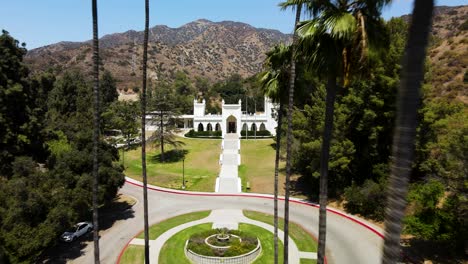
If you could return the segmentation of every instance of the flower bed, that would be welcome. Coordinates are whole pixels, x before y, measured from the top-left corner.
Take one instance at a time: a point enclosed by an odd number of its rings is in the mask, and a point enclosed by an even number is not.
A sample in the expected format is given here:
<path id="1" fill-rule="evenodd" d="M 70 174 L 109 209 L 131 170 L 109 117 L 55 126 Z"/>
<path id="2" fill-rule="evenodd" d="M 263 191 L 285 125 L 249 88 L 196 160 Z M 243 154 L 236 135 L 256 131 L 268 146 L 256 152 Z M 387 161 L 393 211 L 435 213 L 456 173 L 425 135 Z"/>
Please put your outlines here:
<path id="1" fill-rule="evenodd" d="M 197 254 L 205 256 L 224 257 L 229 257 L 242 255 L 248 253 L 257 248 L 258 240 L 254 235 L 234 230 L 211 230 L 193 235 L 188 241 L 187 245 L 187 249 Z M 218 240 L 217 236 L 223 232 L 224 232 L 230 235 L 229 239 L 222 241 Z"/>

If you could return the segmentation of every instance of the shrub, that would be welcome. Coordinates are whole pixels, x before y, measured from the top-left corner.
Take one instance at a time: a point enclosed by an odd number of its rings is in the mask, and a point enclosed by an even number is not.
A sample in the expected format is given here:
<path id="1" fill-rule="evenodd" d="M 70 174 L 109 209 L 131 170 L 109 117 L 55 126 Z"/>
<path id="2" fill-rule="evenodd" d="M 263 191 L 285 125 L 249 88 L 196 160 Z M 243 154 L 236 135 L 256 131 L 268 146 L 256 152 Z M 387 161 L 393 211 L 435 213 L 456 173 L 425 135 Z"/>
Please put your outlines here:
<path id="1" fill-rule="evenodd" d="M 185 137 L 194 138 L 221 138 L 222 132 L 220 131 L 195 131 L 192 129 L 187 133 L 186 132 Z"/>
<path id="2" fill-rule="evenodd" d="M 255 131 L 247 131 L 248 133 L 246 134 L 250 137 L 256 136 L 261 137 L 271 137 L 271 133 L 267 130 L 264 130 L 260 131 L 256 131 L 256 134 Z M 241 136 L 245 138 L 246 132 L 245 130 L 241 130 Z"/>
<path id="3" fill-rule="evenodd" d="M 356 214 L 356 213 L 372 218 L 376 220 L 383 220 L 386 200 L 385 191 L 385 184 L 381 183 L 377 183 L 369 179 L 364 182 L 363 186 L 358 186 L 353 183 L 350 187 L 346 187 L 344 195 L 346 200 L 345 209 L 351 213 Z"/>

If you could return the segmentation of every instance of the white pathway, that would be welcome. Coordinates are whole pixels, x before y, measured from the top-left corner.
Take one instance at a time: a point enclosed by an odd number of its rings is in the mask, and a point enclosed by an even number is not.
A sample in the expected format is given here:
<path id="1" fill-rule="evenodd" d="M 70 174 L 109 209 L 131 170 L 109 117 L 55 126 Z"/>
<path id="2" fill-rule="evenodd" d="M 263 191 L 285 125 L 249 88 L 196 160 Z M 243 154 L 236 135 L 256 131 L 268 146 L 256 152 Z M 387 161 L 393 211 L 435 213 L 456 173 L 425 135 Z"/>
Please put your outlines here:
<path id="1" fill-rule="evenodd" d="M 205 218 L 180 225 L 169 230 L 160 235 L 156 240 L 149 240 L 150 252 L 150 263 L 158 263 L 158 260 L 161 249 L 166 242 L 166 241 L 179 232 L 189 227 L 205 223 L 213 223 L 213 228 L 225 227 L 236 230 L 239 223 L 245 223 L 255 225 L 263 228 L 273 233 L 274 231 L 274 227 L 268 224 L 248 218 L 243 215 L 242 210 L 230 209 L 220 209 L 218 210 L 213 210 L 209 216 Z M 316 259 L 317 257 L 315 252 L 305 252 L 299 251 L 294 241 L 289 236 L 289 263 L 295 264 L 299 264 L 301 258 Z M 144 245 L 144 240 L 142 239 L 135 238 L 129 243 L 133 245 Z M 278 237 L 283 242 L 284 234 L 282 230 L 278 230 Z"/>
<path id="2" fill-rule="evenodd" d="M 221 167 L 219 177 L 217 178 L 215 190 L 220 193 L 237 193 L 241 192 L 241 181 L 238 175 L 238 167 L 240 164 L 240 142 L 237 134 L 226 134 L 222 142 L 222 153 L 220 159 Z"/>

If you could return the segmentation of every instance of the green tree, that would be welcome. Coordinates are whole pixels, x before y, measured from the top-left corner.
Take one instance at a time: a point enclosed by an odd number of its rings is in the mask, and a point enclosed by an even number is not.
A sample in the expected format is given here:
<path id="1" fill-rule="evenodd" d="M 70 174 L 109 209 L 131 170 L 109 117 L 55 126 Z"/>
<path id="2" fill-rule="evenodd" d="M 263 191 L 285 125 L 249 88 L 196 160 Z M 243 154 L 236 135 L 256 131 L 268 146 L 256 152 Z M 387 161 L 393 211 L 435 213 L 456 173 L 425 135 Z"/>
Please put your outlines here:
<path id="1" fill-rule="evenodd" d="M 157 129 L 147 141 L 154 143 L 153 144 L 160 147 L 161 151 L 160 162 L 165 162 L 165 145 L 168 144 L 177 147 L 183 144 L 174 138 L 174 131 L 176 128 L 177 119 L 175 117 L 181 113 L 179 103 L 179 98 L 169 86 L 162 84 L 153 92 L 153 97 L 149 99 L 150 108 L 154 117 L 153 121 Z"/>
<path id="2" fill-rule="evenodd" d="M 41 89 L 37 86 L 31 86 L 28 79 L 29 71 L 23 62 L 23 58 L 26 53 L 26 49 L 19 46 L 19 42 L 9 35 L 7 31 L 3 30 L 0 36 L 0 76 L 0 128 L 0 156 L 0 174 L 5 176 L 11 174 L 11 164 L 16 156 L 25 155 L 33 155 L 38 158 L 45 156 L 41 144 L 42 130 L 43 126 L 41 122 L 44 105 L 36 105 L 40 102 L 39 98 L 36 100 L 35 96 L 43 98 Z"/>
<path id="3" fill-rule="evenodd" d="M 282 6 L 283 10 L 289 7 L 296 8 L 296 13 L 294 25 L 293 41 L 291 49 L 291 54 L 290 67 L 288 96 L 287 127 L 287 135 L 286 158 L 286 170 L 285 193 L 285 212 L 284 217 L 285 221 L 284 226 L 284 263 L 288 263 L 289 259 L 288 249 L 289 247 L 289 204 L 290 186 L 291 164 L 291 151 L 293 139 L 292 130 L 292 117 L 294 98 L 294 94 L 296 75 L 296 53 L 298 42 L 298 36 L 296 31 L 299 24 L 301 13 L 302 7 L 305 3 L 305 1 L 301 1 L 298 3 L 293 3 L 292 5 L 288 3 L 281 3 L 280 6 Z M 275 253 L 275 259 L 276 263 L 278 262 L 277 258 L 278 250 Z"/>
<path id="4" fill-rule="evenodd" d="M 350 67 L 354 63 L 359 62 L 363 65 L 366 61 L 369 47 L 378 47 L 382 22 L 380 18 L 380 10 L 389 0 L 373 1 L 346 1 L 311 1 L 307 6 L 309 12 L 313 15 L 312 19 L 302 23 L 298 30 L 302 40 L 301 49 L 310 66 L 323 76 L 327 77 L 326 107 L 322 146 L 322 152 L 320 156 L 321 167 L 320 172 L 320 205 L 318 263 L 324 263 L 326 230 L 326 208 L 328 193 L 328 167 L 331 136 L 333 128 L 334 105 L 337 87 L 337 78 L 339 77 L 344 87 L 349 85 L 351 73 L 360 67 Z"/>
<path id="5" fill-rule="evenodd" d="M 274 191 L 274 255 L 275 263 L 278 263 L 278 184 L 279 164 L 281 141 L 281 132 L 283 111 L 285 98 L 287 98 L 286 93 L 287 89 L 286 85 L 288 78 L 288 67 L 290 64 L 288 59 L 291 58 L 288 47 L 284 45 L 277 45 L 272 50 L 267 53 L 267 57 L 264 63 L 264 67 L 266 70 L 259 75 L 259 81 L 264 95 L 272 99 L 274 103 L 279 103 L 279 108 L 277 114 L 277 124 L 275 152 Z"/>
<path id="6" fill-rule="evenodd" d="M 140 115 L 140 113 L 137 102 L 129 101 L 115 101 L 110 105 L 102 115 L 104 120 L 103 124 L 106 129 L 117 129 L 121 131 L 125 139 L 125 142 L 129 148 L 130 146 L 131 140 L 139 135 L 139 126 L 137 120 Z M 124 150 L 122 153 L 122 161 L 124 165 Z"/>
<path id="7" fill-rule="evenodd" d="M 102 109 L 104 109 L 108 106 L 113 102 L 115 102 L 118 98 L 119 94 L 118 94 L 116 85 L 116 81 L 112 75 L 108 70 L 105 70 L 101 76 L 100 85 L 101 99 Z"/>
<path id="8" fill-rule="evenodd" d="M 414 145 L 416 131 L 419 96 L 419 90 L 424 76 L 423 72 L 424 68 L 425 53 L 427 45 L 434 3 L 433 1 L 416 0 L 414 6 L 403 63 L 402 78 L 399 91 L 397 105 L 397 116 L 396 127 L 394 135 L 392 156 L 394 157 L 391 168 L 388 197 L 388 201 L 385 220 L 385 236 L 382 263 L 394 263 L 398 262 L 400 255 L 400 236 L 402 228 L 402 220 L 406 205 L 406 200 L 408 181 L 413 159 Z"/>

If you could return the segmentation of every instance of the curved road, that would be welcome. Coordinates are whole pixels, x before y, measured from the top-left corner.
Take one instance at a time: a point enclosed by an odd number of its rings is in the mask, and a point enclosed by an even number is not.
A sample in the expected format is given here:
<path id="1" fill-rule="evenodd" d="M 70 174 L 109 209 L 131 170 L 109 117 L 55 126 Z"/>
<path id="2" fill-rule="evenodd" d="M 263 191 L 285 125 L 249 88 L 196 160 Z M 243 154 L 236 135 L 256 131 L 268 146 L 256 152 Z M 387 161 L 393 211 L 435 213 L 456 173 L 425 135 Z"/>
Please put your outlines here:
<path id="1" fill-rule="evenodd" d="M 362 220 L 348 215 L 343 216 L 341 212 L 336 213 L 331 212 L 327 213 L 327 259 L 329 264 L 352 263 L 369 264 L 380 263 L 381 251 L 383 241 L 381 237 L 382 231 L 378 228 Z M 214 196 L 213 193 L 207 194 L 193 195 L 196 193 L 180 194 L 152 189 L 148 191 L 149 219 L 150 225 L 174 216 L 195 211 L 215 209 L 247 209 L 273 214 L 273 201 L 270 195 L 256 195 L 248 194 L 244 196 L 235 195 Z M 143 217 L 142 188 L 136 184 L 127 181 L 120 191 L 123 194 L 135 197 L 139 202 L 133 206 L 134 214 L 133 218 L 118 221 L 110 228 L 100 233 L 101 237 L 100 242 L 101 263 L 116 263 L 121 251 L 131 239 L 143 229 Z M 318 208 L 298 201 L 290 203 L 290 220 L 301 225 L 308 231 L 317 237 L 318 223 Z M 74 263 L 93 263 L 93 246 L 91 241 L 85 248 L 82 256 L 72 261 Z M 279 202 L 280 216 L 284 215 L 283 208 L 285 203 Z"/>

